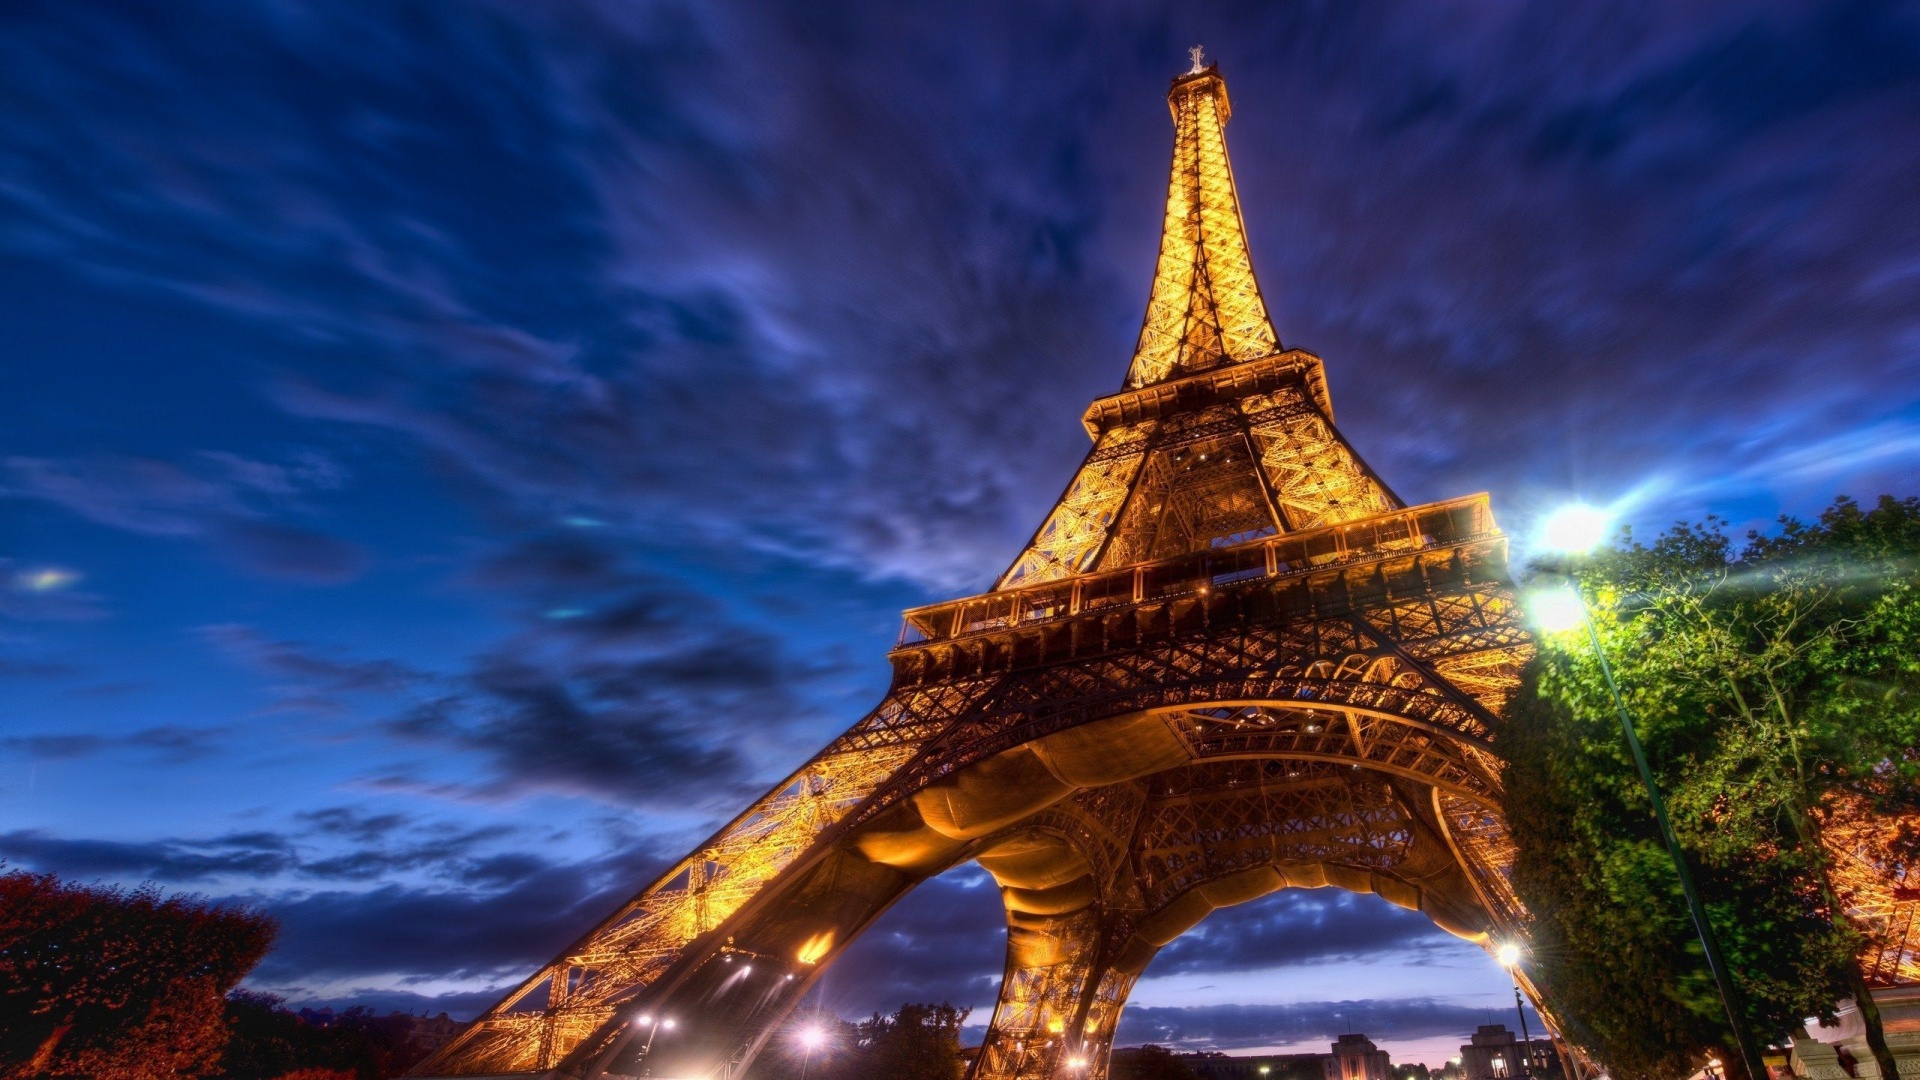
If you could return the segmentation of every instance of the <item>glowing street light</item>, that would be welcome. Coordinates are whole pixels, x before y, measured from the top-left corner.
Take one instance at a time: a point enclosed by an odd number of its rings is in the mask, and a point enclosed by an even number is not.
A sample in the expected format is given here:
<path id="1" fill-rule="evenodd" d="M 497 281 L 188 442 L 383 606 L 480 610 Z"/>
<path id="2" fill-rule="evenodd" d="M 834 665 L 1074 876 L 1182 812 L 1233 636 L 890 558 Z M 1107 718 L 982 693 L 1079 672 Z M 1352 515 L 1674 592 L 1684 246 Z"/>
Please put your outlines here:
<path id="1" fill-rule="evenodd" d="M 1529 619 L 1538 629 L 1551 633 L 1561 633 L 1581 628 L 1586 620 L 1583 601 L 1570 585 L 1536 590 L 1527 594 L 1525 605 Z"/>
<path id="2" fill-rule="evenodd" d="M 803 1051 L 803 1062 L 800 1078 L 804 1080 L 810 1068 L 811 1058 L 815 1052 L 825 1047 L 828 1041 L 828 1033 L 821 1027 L 816 1024 L 803 1028 L 798 1034 L 798 1039 Z"/>
<path id="3" fill-rule="evenodd" d="M 640 1061 L 647 1062 L 645 1076 L 651 1076 L 650 1051 L 654 1040 L 660 1030 L 672 1030 L 675 1026 L 675 1022 L 672 1018 L 658 1017 L 644 1013 L 635 1018 L 637 1024 L 648 1028 L 647 1039 L 640 1052 Z"/>
<path id="4" fill-rule="evenodd" d="M 1088 1062 L 1086 1058 L 1082 1056 L 1074 1056 L 1069 1058 L 1066 1063 L 1069 1069 L 1077 1072 L 1084 1070 L 1087 1066 Z"/>
<path id="5" fill-rule="evenodd" d="M 1585 554 L 1604 541 L 1613 524 L 1612 517 L 1605 511 L 1580 502 L 1556 509 L 1544 520 L 1539 531 L 1539 546 L 1546 551 L 1564 554 Z"/>
<path id="6" fill-rule="evenodd" d="M 1737 993 L 1671 822 L 1665 800 L 1656 782 L 1600 638 L 1576 583 L 1570 575 L 1566 584 L 1530 594 L 1526 608 L 1537 627 L 1550 632 L 1573 630 L 1583 626 L 1614 704 L 1627 743 L 1674 867 L 1731 1029 L 1739 1046 L 1750 1080 L 1760 1080 L 1768 1075 L 1761 1055 L 1740 1013 Z M 1541 529 L 1542 547 L 1571 556 L 1583 555 L 1603 541 L 1612 524 L 1604 512 L 1583 504 L 1572 504 L 1549 515 Z"/>
<path id="7" fill-rule="evenodd" d="M 1518 979 L 1520 962 L 1524 954 L 1520 943 L 1508 940 L 1497 947 L 1496 956 L 1500 964 L 1509 971 L 1513 986 L 1517 1016 L 1521 1027 L 1522 1041 L 1520 1052 L 1520 1076 L 1530 1078 L 1532 1061 L 1531 1038 L 1522 1001 L 1522 994 Z"/>

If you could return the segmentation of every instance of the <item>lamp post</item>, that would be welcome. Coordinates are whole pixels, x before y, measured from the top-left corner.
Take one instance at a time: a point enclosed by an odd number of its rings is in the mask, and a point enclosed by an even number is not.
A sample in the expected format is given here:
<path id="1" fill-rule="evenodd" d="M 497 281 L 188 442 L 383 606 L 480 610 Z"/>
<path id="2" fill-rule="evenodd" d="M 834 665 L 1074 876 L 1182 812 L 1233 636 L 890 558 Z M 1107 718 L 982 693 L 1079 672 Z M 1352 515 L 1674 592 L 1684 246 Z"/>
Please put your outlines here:
<path id="1" fill-rule="evenodd" d="M 1566 587 L 1534 595 L 1527 606 L 1542 629 L 1565 632 L 1583 626 L 1616 709 L 1629 750 L 1646 791 L 1664 844 L 1670 854 L 1696 933 L 1723 1003 L 1723 1007 L 1750 1080 L 1767 1080 L 1763 1059 L 1740 1013 L 1737 990 L 1703 906 L 1686 859 L 1670 820 L 1666 803 L 1654 777 L 1584 598 L 1570 575 Z M 1584 556 L 1604 540 L 1612 525 L 1606 513 L 1595 508 L 1577 504 L 1559 510 L 1548 518 L 1542 530 L 1543 547 L 1572 557 Z"/>
<path id="2" fill-rule="evenodd" d="M 651 1076 L 650 1051 L 655 1037 L 661 1029 L 671 1031 L 675 1026 L 675 1021 L 670 1018 L 642 1014 L 636 1018 L 638 1023 L 649 1027 L 649 1034 L 641 1052 L 641 1059 L 647 1068 L 643 1076 Z"/>
<path id="3" fill-rule="evenodd" d="M 1520 946 L 1512 942 L 1501 944 L 1497 951 L 1497 959 L 1508 971 L 1513 984 L 1516 1012 L 1520 1026 L 1522 1040 L 1520 1050 L 1520 1076 L 1531 1078 L 1531 1038 L 1524 1012 L 1521 989 L 1518 982 L 1518 966 L 1523 954 Z"/>

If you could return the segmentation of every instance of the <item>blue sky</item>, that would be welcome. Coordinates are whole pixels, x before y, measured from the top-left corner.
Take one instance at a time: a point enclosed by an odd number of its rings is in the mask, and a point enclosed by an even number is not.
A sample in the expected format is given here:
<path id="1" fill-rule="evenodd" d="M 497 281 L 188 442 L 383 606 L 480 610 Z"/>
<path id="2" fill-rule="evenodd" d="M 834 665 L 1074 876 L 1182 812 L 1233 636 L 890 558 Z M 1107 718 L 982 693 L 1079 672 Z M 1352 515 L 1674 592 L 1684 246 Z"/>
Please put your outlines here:
<path id="1" fill-rule="evenodd" d="M 1816 510 L 1835 494 L 1913 493 L 1920 424 L 1920 14 L 1911 3 L 959 6 L 588 3 L 11 3 L 0 22 L 0 758 L 0 857 L 92 880 L 158 883 L 265 905 L 285 927 L 257 982 L 296 998 L 471 1012 L 877 700 L 900 608 L 984 588 L 1012 557 L 1085 449 L 1078 412 L 1123 377 L 1151 273 L 1171 131 L 1160 96 L 1196 41 L 1220 61 L 1236 106 L 1229 136 L 1259 275 L 1283 340 L 1325 356 L 1342 430 L 1413 501 L 1487 490 L 1515 535 L 1566 496 L 1618 505 L 1641 530 L 1713 511 L 1743 527 Z M 1502 1004 L 1504 982 L 1484 957 L 1374 900 L 1294 892 L 1217 916 L 1150 970 L 1123 1035 L 1229 1046 L 1325 1042 L 1355 1025 L 1430 1061 Z M 905 902 L 835 973 L 824 993 L 850 1013 L 932 995 L 987 1006 L 1002 948 L 992 891 L 960 871 Z"/>

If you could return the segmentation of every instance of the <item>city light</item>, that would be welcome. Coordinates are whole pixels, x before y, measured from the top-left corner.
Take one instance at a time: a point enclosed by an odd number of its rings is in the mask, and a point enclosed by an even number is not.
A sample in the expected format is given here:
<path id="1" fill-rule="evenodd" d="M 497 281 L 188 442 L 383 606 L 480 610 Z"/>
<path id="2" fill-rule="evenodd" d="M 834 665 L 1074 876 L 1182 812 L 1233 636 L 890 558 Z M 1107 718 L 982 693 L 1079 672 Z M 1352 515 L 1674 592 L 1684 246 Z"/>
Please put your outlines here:
<path id="1" fill-rule="evenodd" d="M 1538 544 L 1543 550 L 1569 554 L 1580 554 L 1590 551 L 1604 541 L 1612 526 L 1612 518 L 1604 511 L 1586 504 L 1576 503 L 1557 509 L 1544 520 L 1539 531 Z"/>
<path id="2" fill-rule="evenodd" d="M 638 1024 L 645 1026 L 653 1024 L 653 1017 L 648 1014 L 641 1014 L 636 1019 Z"/>
<path id="3" fill-rule="evenodd" d="M 1496 952 L 1497 958 L 1502 967 L 1513 968 L 1520 962 L 1523 954 L 1521 947 L 1517 944 L 1512 942 L 1500 944 Z"/>
<path id="4" fill-rule="evenodd" d="M 1086 1058 L 1079 1056 L 1074 1056 L 1067 1059 L 1067 1066 L 1071 1069 L 1077 1071 L 1085 1069 L 1088 1063 Z"/>
<path id="5" fill-rule="evenodd" d="M 1585 617 L 1582 599 L 1567 585 L 1536 590 L 1528 594 L 1525 605 L 1530 621 L 1539 629 L 1553 633 L 1569 631 L 1580 627 Z"/>
<path id="6" fill-rule="evenodd" d="M 672 1018 L 662 1019 L 660 1025 L 663 1029 L 671 1031 L 675 1026 L 675 1022 Z"/>
<path id="7" fill-rule="evenodd" d="M 827 1035 L 824 1030 L 816 1026 L 810 1026 L 802 1030 L 799 1034 L 799 1041 L 804 1049 L 811 1052 L 822 1047 L 827 1042 Z"/>

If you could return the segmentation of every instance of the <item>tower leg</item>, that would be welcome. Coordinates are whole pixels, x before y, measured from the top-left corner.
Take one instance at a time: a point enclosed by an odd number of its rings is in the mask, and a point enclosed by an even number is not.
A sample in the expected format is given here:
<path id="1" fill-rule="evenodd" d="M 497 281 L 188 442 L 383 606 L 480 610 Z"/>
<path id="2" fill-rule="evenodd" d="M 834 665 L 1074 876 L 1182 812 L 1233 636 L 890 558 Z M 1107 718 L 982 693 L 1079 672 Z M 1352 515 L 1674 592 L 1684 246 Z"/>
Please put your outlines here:
<path id="1" fill-rule="evenodd" d="M 1091 1062 L 1084 1040 L 1084 1007 L 1096 982 L 1102 930 L 1099 905 L 1091 905 L 1073 913 L 1048 916 L 1009 911 L 1008 960 L 992 1022 L 969 1080 L 1035 1080 L 1043 1078 L 1087 1076 L 1086 1063 Z M 1084 1064 L 1077 1071 L 1070 1063 L 1077 1058 Z"/>

